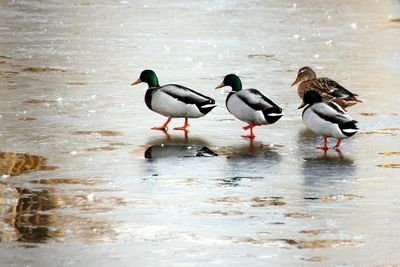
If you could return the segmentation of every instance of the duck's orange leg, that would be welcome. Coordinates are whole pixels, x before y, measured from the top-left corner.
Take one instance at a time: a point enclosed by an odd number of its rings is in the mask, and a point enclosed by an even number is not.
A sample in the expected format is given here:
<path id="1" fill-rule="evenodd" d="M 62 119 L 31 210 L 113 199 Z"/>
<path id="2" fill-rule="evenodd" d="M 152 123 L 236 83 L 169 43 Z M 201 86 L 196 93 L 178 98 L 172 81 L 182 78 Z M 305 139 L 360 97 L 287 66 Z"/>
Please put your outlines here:
<path id="1" fill-rule="evenodd" d="M 258 126 L 258 124 L 250 123 L 250 124 L 242 128 L 245 130 L 251 129 L 250 130 L 250 134 L 246 135 L 242 135 L 242 137 L 248 138 L 252 138 L 256 137 L 253 131 L 253 128 L 256 126 Z"/>
<path id="2" fill-rule="evenodd" d="M 322 146 L 318 146 L 315 148 L 320 149 L 326 150 L 330 148 L 329 147 L 327 144 L 327 137 L 326 136 L 322 137 L 324 138 L 324 145 Z"/>
<path id="3" fill-rule="evenodd" d="M 188 126 L 189 126 L 188 122 L 188 118 L 185 118 L 185 121 L 183 126 L 181 127 L 177 127 L 173 129 L 175 130 L 187 130 Z"/>
<path id="4" fill-rule="evenodd" d="M 335 149 L 339 149 L 340 144 L 341 146 L 342 141 L 342 140 L 343 139 L 339 138 L 336 144 L 333 148 Z"/>
<path id="5" fill-rule="evenodd" d="M 167 127 L 172 118 L 168 118 L 167 120 L 162 126 L 158 127 L 153 127 L 150 129 L 155 130 L 161 130 L 165 131 L 169 128 Z"/>

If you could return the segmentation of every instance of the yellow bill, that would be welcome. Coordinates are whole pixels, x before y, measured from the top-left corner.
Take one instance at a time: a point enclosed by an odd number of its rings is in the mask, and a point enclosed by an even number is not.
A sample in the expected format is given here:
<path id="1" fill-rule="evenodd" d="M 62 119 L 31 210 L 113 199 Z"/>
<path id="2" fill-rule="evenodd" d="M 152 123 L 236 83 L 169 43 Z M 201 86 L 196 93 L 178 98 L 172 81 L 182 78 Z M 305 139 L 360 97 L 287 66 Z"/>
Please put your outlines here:
<path id="1" fill-rule="evenodd" d="M 222 83 L 219 85 L 214 89 L 218 89 L 224 87 L 225 85 L 226 84 Z"/>
<path id="2" fill-rule="evenodd" d="M 140 79 L 138 79 L 132 83 L 131 84 L 132 86 L 138 84 L 142 82 Z"/>

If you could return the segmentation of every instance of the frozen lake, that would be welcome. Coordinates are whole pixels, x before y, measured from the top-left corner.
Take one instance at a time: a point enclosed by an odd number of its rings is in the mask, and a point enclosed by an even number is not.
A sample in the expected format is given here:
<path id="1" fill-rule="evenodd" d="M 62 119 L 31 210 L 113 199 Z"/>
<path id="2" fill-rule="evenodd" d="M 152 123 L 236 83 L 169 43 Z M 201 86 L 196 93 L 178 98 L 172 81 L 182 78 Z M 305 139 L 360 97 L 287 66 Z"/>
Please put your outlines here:
<path id="1" fill-rule="evenodd" d="M 0 266 L 320 266 L 389 266 L 400 264 L 399 244 L 400 238 L 400 113 L 398 92 L 400 88 L 400 23 L 384 21 L 400 17 L 400 1 L 223 1 L 26 1 L 0 1 Z M 360 96 L 365 102 L 349 108 L 350 115 L 360 123 L 361 131 L 343 143 L 340 151 L 323 152 L 314 148 L 323 141 L 308 131 L 301 120 L 300 101 L 295 87 L 291 88 L 299 67 L 311 65 L 319 75 L 331 77 Z M 143 69 L 155 69 L 161 84 L 176 83 L 190 87 L 216 99 L 219 106 L 204 118 L 191 120 L 187 139 L 182 131 L 151 131 L 151 127 L 162 123 L 165 118 L 148 110 L 144 103 L 145 85 L 130 86 Z M 256 128 L 257 136 L 253 142 L 240 137 L 244 124 L 232 117 L 225 108 L 226 93 L 214 89 L 228 72 L 239 74 L 245 88 L 253 87 L 263 91 L 284 109 L 285 116 L 275 124 Z M 181 126 L 183 119 L 172 120 L 171 126 Z"/>

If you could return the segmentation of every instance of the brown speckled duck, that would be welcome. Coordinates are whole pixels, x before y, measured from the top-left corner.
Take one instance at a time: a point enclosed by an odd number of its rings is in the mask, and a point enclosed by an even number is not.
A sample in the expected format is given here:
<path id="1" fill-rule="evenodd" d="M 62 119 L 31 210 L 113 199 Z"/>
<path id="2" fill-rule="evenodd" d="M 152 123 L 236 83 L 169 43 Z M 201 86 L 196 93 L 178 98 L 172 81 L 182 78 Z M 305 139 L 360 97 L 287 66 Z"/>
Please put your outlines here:
<path id="1" fill-rule="evenodd" d="M 358 95 L 351 92 L 332 79 L 324 77 L 317 78 L 315 72 L 311 68 L 306 66 L 299 69 L 296 80 L 293 82 L 292 86 L 300 82 L 298 89 L 298 94 L 301 99 L 303 99 L 306 92 L 310 90 L 314 90 L 318 92 L 322 97 L 324 101 L 334 101 L 344 109 L 357 103 L 358 102 L 363 102 L 357 98 Z"/>

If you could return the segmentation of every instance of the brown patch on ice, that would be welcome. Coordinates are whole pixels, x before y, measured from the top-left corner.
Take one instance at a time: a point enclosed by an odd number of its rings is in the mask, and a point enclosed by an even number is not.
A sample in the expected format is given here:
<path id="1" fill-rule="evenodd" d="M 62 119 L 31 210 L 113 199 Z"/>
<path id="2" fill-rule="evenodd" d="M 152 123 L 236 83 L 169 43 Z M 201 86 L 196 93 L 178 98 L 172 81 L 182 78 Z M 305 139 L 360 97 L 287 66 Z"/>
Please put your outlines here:
<path id="1" fill-rule="evenodd" d="M 348 240 L 337 239 L 339 240 L 304 240 L 298 241 L 297 246 L 300 249 L 313 249 L 328 248 L 340 246 L 356 246 L 361 244 L 364 242 L 357 240 L 346 239 Z"/>
<path id="2" fill-rule="evenodd" d="M 272 239 L 269 241 L 276 242 L 282 242 L 288 245 L 292 245 L 297 247 L 299 249 L 315 249 L 328 248 L 340 246 L 356 246 L 361 244 L 364 242 L 357 240 L 346 240 L 342 239 L 332 240 L 327 240 L 323 239 L 319 240 L 303 240 L 283 239 Z"/>
<path id="3" fill-rule="evenodd" d="M 288 212 L 290 213 L 285 213 L 284 215 L 285 217 L 296 218 L 311 218 L 312 216 L 306 213 L 300 212 Z"/>
<path id="4" fill-rule="evenodd" d="M 4 78 L 9 78 L 14 76 L 18 74 L 18 72 L 8 71 L 0 71 L 0 76 Z"/>
<path id="5" fill-rule="evenodd" d="M 197 211 L 192 213 L 195 215 L 208 216 L 234 216 L 243 215 L 243 212 L 239 211 Z"/>
<path id="6" fill-rule="evenodd" d="M 286 202 L 280 200 L 280 198 L 268 197 L 256 197 L 251 200 L 250 205 L 252 207 L 256 207 L 275 206 L 279 206 L 286 205 Z"/>
<path id="7" fill-rule="evenodd" d="M 359 113 L 360 115 L 365 116 L 374 116 L 378 114 L 379 113 L 369 112 L 363 112 Z"/>
<path id="8" fill-rule="evenodd" d="M 400 164 L 392 163 L 389 163 L 385 164 L 380 164 L 375 166 L 377 166 L 381 168 L 400 168 Z"/>
<path id="9" fill-rule="evenodd" d="M 271 241 L 266 239 L 261 239 L 249 237 L 227 237 L 226 239 L 230 240 L 235 243 L 249 243 L 259 245 L 269 243 L 271 243 Z"/>
<path id="10" fill-rule="evenodd" d="M 272 239 L 268 241 L 277 242 L 282 242 L 289 245 L 296 245 L 299 243 L 295 240 L 293 239 L 289 239 L 286 238 L 282 239 Z"/>
<path id="11" fill-rule="evenodd" d="M 357 240 L 334 239 L 328 240 L 297 240 L 285 238 L 272 239 L 268 239 L 248 237 L 228 237 L 225 239 L 231 240 L 236 243 L 249 243 L 257 245 L 263 245 L 268 244 L 266 245 L 294 246 L 300 249 L 315 249 L 328 248 L 342 246 L 356 246 L 361 244 L 364 242 Z"/>
<path id="12" fill-rule="evenodd" d="M 399 131 L 400 129 L 400 128 L 383 128 L 379 129 L 379 131 Z"/>
<path id="13" fill-rule="evenodd" d="M 319 200 L 323 202 L 333 202 L 343 200 L 351 200 L 363 198 L 363 196 L 360 196 L 352 194 L 333 194 L 331 195 L 319 197 Z"/>
<path id="14" fill-rule="evenodd" d="M 30 99 L 25 101 L 24 102 L 24 103 L 31 104 L 54 104 L 58 102 L 54 100 L 38 99 Z"/>
<path id="15" fill-rule="evenodd" d="M 395 136 L 398 134 L 393 132 L 400 131 L 400 128 L 381 128 L 376 131 L 372 131 L 362 132 L 359 134 L 364 134 L 371 135 L 375 134 L 384 135 L 390 135 Z"/>
<path id="16" fill-rule="evenodd" d="M 99 131 L 77 131 L 71 132 L 71 134 L 76 135 L 92 135 L 109 136 L 119 136 L 123 134 L 121 132 L 106 130 L 101 130 Z"/>
<path id="17" fill-rule="evenodd" d="M 400 18 L 397 18 L 393 19 L 386 19 L 385 22 L 387 23 L 400 22 Z"/>
<path id="18" fill-rule="evenodd" d="M 217 80 L 221 78 L 219 77 L 201 77 L 198 79 L 205 80 Z"/>
<path id="19" fill-rule="evenodd" d="M 23 71 L 28 72 L 36 72 L 34 73 L 43 72 L 66 72 L 66 70 L 61 69 L 57 68 L 47 67 L 27 67 L 23 69 Z"/>
<path id="20" fill-rule="evenodd" d="M 235 119 L 219 119 L 216 121 L 223 121 L 221 122 L 226 121 L 235 121 Z"/>
<path id="21" fill-rule="evenodd" d="M 72 85 L 85 85 L 88 83 L 82 82 L 68 82 L 65 84 Z"/>
<path id="22" fill-rule="evenodd" d="M 391 132 L 381 131 L 369 131 L 367 132 L 362 132 L 359 134 L 372 135 L 390 135 L 395 136 L 396 134 Z"/>
<path id="23" fill-rule="evenodd" d="M 36 120 L 36 118 L 28 117 L 22 117 L 17 120 L 24 121 L 32 121 Z"/>
<path id="24" fill-rule="evenodd" d="M 212 198 L 210 199 L 212 203 L 220 203 L 224 204 L 235 203 L 240 203 L 244 201 L 238 197 L 224 197 L 222 198 Z"/>
<path id="25" fill-rule="evenodd" d="M 253 59 L 268 59 L 275 58 L 275 55 L 271 54 L 252 54 L 248 55 L 248 58 Z"/>
<path id="26" fill-rule="evenodd" d="M 109 142 L 108 141 L 108 145 L 113 146 L 126 146 L 130 145 L 130 144 L 123 142 L 111 142 L 113 141 Z"/>
<path id="27" fill-rule="evenodd" d="M 243 237 L 228 237 L 225 239 L 231 240 L 235 243 L 249 243 L 257 245 L 266 245 L 273 246 L 278 244 L 282 246 L 283 245 L 288 245 L 292 246 L 293 245 L 297 245 L 298 243 L 296 240 L 292 239 L 288 239 L 284 238 L 280 239 L 267 239 L 263 238 Z"/>
<path id="28" fill-rule="evenodd" d="M 363 196 L 360 196 L 352 194 L 330 194 L 332 195 L 313 197 L 306 197 L 303 199 L 308 200 L 319 200 L 322 202 L 333 202 L 343 200 L 350 200 L 364 198 Z"/>
<path id="29" fill-rule="evenodd" d="M 109 151 L 118 149 L 112 146 L 104 146 L 102 147 L 98 147 L 88 148 L 84 150 L 86 151 L 91 152 L 104 151 Z"/>
<path id="30" fill-rule="evenodd" d="M 271 146 L 276 147 L 285 147 L 285 145 L 281 144 L 274 144 Z"/>
<path id="31" fill-rule="evenodd" d="M 255 197 L 249 200 L 245 200 L 238 197 L 224 197 L 222 198 L 212 198 L 210 199 L 212 203 L 221 204 L 228 204 L 245 203 L 251 206 L 252 207 L 259 207 L 274 206 L 278 206 L 285 205 L 286 203 L 279 199 L 282 199 L 282 197 Z"/>
<path id="32" fill-rule="evenodd" d="M 335 231 L 324 229 L 306 229 L 308 230 L 303 230 L 298 233 L 310 235 L 317 235 L 327 233 L 331 233 Z"/>
<path id="33" fill-rule="evenodd" d="M 400 155 L 400 152 L 381 152 L 378 154 L 386 156 Z"/>
<path id="34" fill-rule="evenodd" d="M 104 184 L 104 180 L 96 179 L 86 179 L 66 178 L 53 178 L 51 179 L 44 179 L 34 180 L 30 181 L 30 183 L 35 184 L 54 185 L 66 184 L 71 185 L 97 185 Z"/>
<path id="35" fill-rule="evenodd" d="M 324 261 L 329 260 L 329 258 L 324 256 L 314 256 L 306 258 L 301 258 L 302 260 L 310 262 L 320 262 Z"/>

